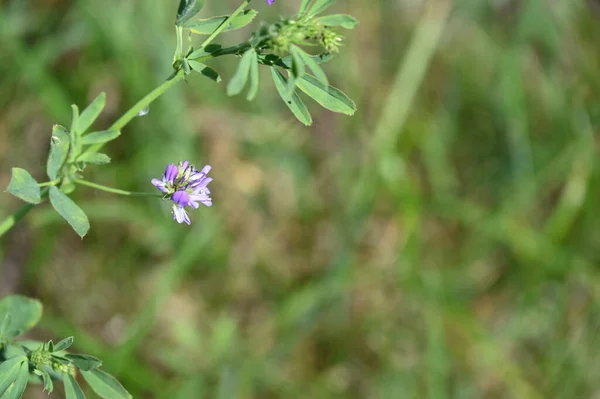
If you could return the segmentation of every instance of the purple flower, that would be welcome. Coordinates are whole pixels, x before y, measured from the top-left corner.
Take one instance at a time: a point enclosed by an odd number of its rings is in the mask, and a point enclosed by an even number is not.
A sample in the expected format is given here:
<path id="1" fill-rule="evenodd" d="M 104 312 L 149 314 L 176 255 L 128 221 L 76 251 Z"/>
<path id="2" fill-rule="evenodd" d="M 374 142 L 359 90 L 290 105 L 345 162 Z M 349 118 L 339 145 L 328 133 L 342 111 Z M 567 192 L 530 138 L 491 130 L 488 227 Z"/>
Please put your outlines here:
<path id="1" fill-rule="evenodd" d="M 273 4 L 274 4 L 275 0 L 266 0 L 266 1 L 269 6 Z"/>
<path id="2" fill-rule="evenodd" d="M 206 176 L 211 169 L 210 165 L 204 166 L 200 172 L 192 165 L 187 160 L 176 165 L 169 163 L 161 180 L 157 179 L 152 179 L 152 184 L 165 194 L 164 199 L 170 199 L 173 203 L 173 218 L 179 223 L 184 223 L 191 224 L 191 221 L 185 209 L 188 206 L 194 209 L 198 209 L 201 203 L 206 206 L 212 206 L 212 200 L 210 197 L 210 191 L 207 186 L 213 179 Z"/>

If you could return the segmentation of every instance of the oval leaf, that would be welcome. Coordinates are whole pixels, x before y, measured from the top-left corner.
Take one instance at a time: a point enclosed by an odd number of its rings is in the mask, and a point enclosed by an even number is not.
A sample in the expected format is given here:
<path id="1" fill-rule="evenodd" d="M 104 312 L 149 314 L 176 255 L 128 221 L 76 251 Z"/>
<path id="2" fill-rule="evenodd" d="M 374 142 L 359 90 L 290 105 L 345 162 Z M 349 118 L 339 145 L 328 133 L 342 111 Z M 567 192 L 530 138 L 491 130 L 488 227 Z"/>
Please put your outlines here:
<path id="1" fill-rule="evenodd" d="M 103 364 L 100 360 L 92 356 L 81 354 L 67 354 L 63 356 L 72 363 L 78 368 L 84 371 L 88 371 L 99 367 Z"/>
<path id="2" fill-rule="evenodd" d="M 88 107 L 82 112 L 77 121 L 75 129 L 75 133 L 79 135 L 83 134 L 92 124 L 97 118 L 103 109 L 105 105 L 106 97 L 105 93 L 100 93 Z"/>
<path id="3" fill-rule="evenodd" d="M 74 339 L 75 338 L 71 336 L 64 339 L 58 342 L 54 347 L 54 352 L 57 352 L 65 350 L 72 346 Z"/>
<path id="4" fill-rule="evenodd" d="M 87 134 L 82 137 L 80 141 L 81 144 L 84 145 L 100 143 L 105 143 L 115 139 L 121 135 L 120 131 L 116 130 L 108 130 L 106 131 L 100 131 Z"/>
<path id="5" fill-rule="evenodd" d="M 110 163 L 110 159 L 107 155 L 102 153 L 89 152 L 81 155 L 77 158 L 77 161 L 92 164 L 106 164 Z"/>
<path id="6" fill-rule="evenodd" d="M 192 60 L 188 60 L 189 65 L 194 71 L 198 72 L 212 80 L 218 83 L 222 80 L 219 74 L 213 69 L 200 62 Z"/>
<path id="7" fill-rule="evenodd" d="M 127 391 L 113 376 L 98 369 L 94 369 L 90 371 L 81 371 L 84 378 L 96 394 L 105 399 L 128 399 L 132 397 Z"/>
<path id="8" fill-rule="evenodd" d="M 19 356 L 18 358 L 12 358 L 5 361 L 0 365 L 0 397 L 6 397 L 2 395 L 4 395 L 11 386 L 16 380 L 19 374 L 22 364 L 26 362 L 27 358 L 23 356 Z"/>
<path id="9" fill-rule="evenodd" d="M 176 25 L 180 26 L 196 15 L 204 6 L 205 0 L 180 0 L 176 18 Z"/>
<path id="10" fill-rule="evenodd" d="M 46 170 L 48 177 L 52 180 L 56 179 L 60 170 L 68 156 L 69 148 L 69 135 L 67 131 L 63 126 L 55 125 L 53 128 L 51 140 L 49 156 L 48 157 Z"/>
<path id="11" fill-rule="evenodd" d="M 66 399 L 85 399 L 85 396 L 79 385 L 75 379 L 72 375 L 68 374 L 63 378 L 63 382 L 65 390 Z"/>
<path id="12" fill-rule="evenodd" d="M 313 74 L 319 81 L 325 85 L 329 85 L 327 76 L 313 57 L 298 47 L 293 45 L 292 50 L 292 55 L 296 54 L 296 57 L 300 58 L 305 65 L 310 69 Z"/>
<path id="13" fill-rule="evenodd" d="M 236 72 L 227 86 L 227 95 L 231 96 L 239 94 L 243 89 L 247 81 L 251 65 L 253 58 L 252 54 L 250 50 L 245 52 L 240 61 Z"/>
<path id="14" fill-rule="evenodd" d="M 42 305 L 40 301 L 22 296 L 16 295 L 11 295 L 0 300 L 0 319 L 5 320 L 6 316 L 10 314 L 10 325 L 2 335 L 2 338 L 11 340 L 17 336 L 19 332 L 23 332 L 27 331 L 36 325 L 42 317 Z"/>
<path id="15" fill-rule="evenodd" d="M 41 201 L 40 188 L 37 181 L 25 170 L 21 168 L 12 168 L 12 172 L 11 179 L 7 188 L 7 191 L 19 198 L 29 203 L 35 204 L 39 204 Z"/>
<path id="16" fill-rule="evenodd" d="M 231 20 L 229 16 L 219 16 L 206 19 L 202 19 L 191 21 L 185 24 L 184 27 L 190 29 L 194 34 L 208 35 L 212 34 L 221 24 L 226 23 L 227 25 L 222 32 L 230 31 L 242 28 L 249 24 L 255 18 L 258 13 L 257 11 L 249 9 L 250 10 L 245 10 Z"/>
<path id="17" fill-rule="evenodd" d="M 290 96 L 288 95 L 287 80 L 283 74 L 276 68 L 271 68 L 271 71 L 275 85 L 280 96 L 299 121 L 308 126 L 312 124 L 312 118 L 307 108 L 300 98 L 297 93 L 294 93 Z"/>
<path id="18" fill-rule="evenodd" d="M 19 367 L 17 373 L 16 379 L 13 384 L 6 396 L 9 399 L 20 399 L 23 395 L 29 381 L 29 367 L 28 362 L 22 362 Z"/>
<path id="19" fill-rule="evenodd" d="M 251 52 L 251 58 L 250 64 L 251 62 L 250 71 L 250 87 L 247 96 L 247 101 L 252 101 L 256 96 L 258 92 L 259 86 L 259 70 L 258 59 L 257 54 L 254 48 L 248 51 Z"/>
<path id="20" fill-rule="evenodd" d="M 90 226 L 88 219 L 86 215 L 81 208 L 80 208 L 67 196 L 56 187 L 52 186 L 49 191 L 49 195 L 50 201 L 55 210 L 67 221 L 78 235 L 82 238 L 86 235 L 89 230 Z"/>
<path id="21" fill-rule="evenodd" d="M 352 115 L 355 113 L 356 109 L 355 103 L 342 92 L 338 89 L 332 86 L 326 86 L 314 77 L 310 75 L 305 75 L 302 79 L 297 82 L 297 86 L 305 93 L 316 101 L 325 108 L 334 112 L 341 113 L 348 115 Z"/>
<path id="22" fill-rule="evenodd" d="M 335 15 L 330 15 L 318 18 L 317 22 L 325 26 L 337 27 L 338 26 L 347 29 L 352 29 L 357 26 L 358 22 L 355 18 L 350 15 L 344 14 L 333 14 Z"/>

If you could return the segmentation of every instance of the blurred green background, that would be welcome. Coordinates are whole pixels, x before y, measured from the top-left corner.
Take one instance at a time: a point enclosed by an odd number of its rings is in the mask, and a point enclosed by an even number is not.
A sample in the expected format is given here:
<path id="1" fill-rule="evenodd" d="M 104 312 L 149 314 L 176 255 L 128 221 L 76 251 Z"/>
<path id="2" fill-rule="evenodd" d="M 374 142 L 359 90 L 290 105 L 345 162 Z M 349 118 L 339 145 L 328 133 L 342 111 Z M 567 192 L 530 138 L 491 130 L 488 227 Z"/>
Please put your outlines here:
<path id="1" fill-rule="evenodd" d="M 355 100 L 359 110 L 353 118 L 329 113 L 311 101 L 314 127 L 303 128 L 280 101 L 264 67 L 258 102 L 225 96 L 225 86 L 194 75 L 152 104 L 149 115 L 135 119 L 107 149 L 114 163 L 85 171 L 88 180 L 129 190 L 151 191 L 150 178 L 161 176 L 167 163 L 187 159 L 212 166 L 214 207 L 195 210 L 191 228 L 173 223 L 167 207 L 155 200 L 115 197 L 90 189 L 79 189 L 74 197 L 91 218 L 92 230 L 83 241 L 45 205 L 35 210 L 2 240 L 0 294 L 21 293 L 41 299 L 45 306 L 44 320 L 32 336 L 40 340 L 75 335 L 75 350 L 93 354 L 138 398 L 600 398 L 600 239 L 598 139 L 600 120 L 600 5 L 597 1 L 543 0 L 467 1 L 350 0 L 338 2 L 332 11 L 353 14 L 361 24 L 348 34 L 342 54 L 324 66 L 332 82 Z M 106 127 L 169 74 L 175 42 L 173 23 L 177 0 L 0 0 L 0 186 L 7 187 L 11 166 L 20 166 L 42 179 L 52 124 L 68 124 L 71 102 L 82 107 L 105 90 L 108 104 L 96 127 Z M 272 8 L 258 0 L 251 4 L 267 22 L 294 13 L 300 1 L 279 0 Z M 208 1 L 201 15 L 227 14 L 239 4 L 234 1 Z M 211 64 L 228 81 L 235 69 L 235 59 L 225 58 Z M 16 210 L 20 202 L 6 194 L 0 196 L 1 216 Z M 217 43 L 234 44 L 250 35 L 248 30 L 221 35 Z M 29 398 L 48 397 L 31 388 Z"/>

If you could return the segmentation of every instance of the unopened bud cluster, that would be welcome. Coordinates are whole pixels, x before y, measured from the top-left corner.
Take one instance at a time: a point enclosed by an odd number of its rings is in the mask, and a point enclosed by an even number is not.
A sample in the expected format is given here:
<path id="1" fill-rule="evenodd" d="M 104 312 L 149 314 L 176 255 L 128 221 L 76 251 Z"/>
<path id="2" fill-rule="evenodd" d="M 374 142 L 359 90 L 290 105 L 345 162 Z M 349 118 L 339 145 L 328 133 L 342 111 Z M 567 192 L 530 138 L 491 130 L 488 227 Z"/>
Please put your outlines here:
<path id="1" fill-rule="evenodd" d="M 313 19 L 297 21 L 289 19 L 280 21 L 274 24 L 269 27 L 269 36 L 270 34 L 269 46 L 275 54 L 282 56 L 288 54 L 290 49 L 291 45 L 308 46 L 320 46 L 328 52 L 333 53 L 338 52 L 343 40 L 342 36 L 330 27 L 320 24 L 317 20 Z"/>

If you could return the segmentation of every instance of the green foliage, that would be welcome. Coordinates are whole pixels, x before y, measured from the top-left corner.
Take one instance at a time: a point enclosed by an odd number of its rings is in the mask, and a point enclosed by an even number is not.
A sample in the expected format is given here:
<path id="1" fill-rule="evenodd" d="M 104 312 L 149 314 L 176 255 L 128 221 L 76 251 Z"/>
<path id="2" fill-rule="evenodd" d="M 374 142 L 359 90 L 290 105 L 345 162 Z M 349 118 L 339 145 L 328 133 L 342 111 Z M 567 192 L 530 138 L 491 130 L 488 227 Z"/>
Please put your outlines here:
<path id="1" fill-rule="evenodd" d="M 272 77 L 278 92 L 281 98 L 296 117 L 301 122 L 305 125 L 308 126 L 312 124 L 312 118 L 307 108 L 300 98 L 297 93 L 294 92 L 290 95 L 288 87 L 288 80 L 277 68 L 271 68 Z"/>
<path id="2" fill-rule="evenodd" d="M 6 342 L 16 337 L 22 333 L 30 329 L 39 322 L 42 314 L 42 306 L 39 301 L 21 296 L 16 295 L 3 298 L 0 301 L 0 321 L 2 321 L 0 333 L 0 348 Z"/>
<path id="3" fill-rule="evenodd" d="M 101 112 L 105 108 L 106 97 L 105 93 L 102 93 L 96 97 L 91 104 L 86 107 L 79 117 L 73 120 L 74 128 L 74 135 L 81 136 L 92 124 L 97 118 Z"/>
<path id="4" fill-rule="evenodd" d="M 333 4 L 335 0 L 314 0 L 314 1 L 311 6 L 306 13 L 306 16 L 309 18 L 315 15 L 319 14 L 324 11 Z"/>
<path id="5" fill-rule="evenodd" d="M 352 115 L 356 112 L 356 107 L 354 102 L 342 92 L 338 89 L 329 85 L 324 85 L 321 81 L 310 75 L 305 75 L 296 83 L 297 87 L 320 104 L 323 107 L 331 111 L 348 115 Z"/>
<path id="6" fill-rule="evenodd" d="M 7 191 L 24 201 L 34 204 L 37 204 L 41 202 L 41 198 L 40 189 L 37 182 L 26 170 L 19 168 L 12 168 L 11 179 L 7 188 Z"/>
<path id="7" fill-rule="evenodd" d="M 358 25 L 358 21 L 350 15 L 344 14 L 333 14 L 335 15 L 330 15 L 318 18 L 316 21 L 322 25 L 333 27 L 341 27 L 347 29 L 354 29 Z"/>
<path id="8" fill-rule="evenodd" d="M 252 49 L 245 52 L 240 61 L 236 73 L 232 78 L 227 86 L 227 94 L 231 96 L 241 93 L 248 79 L 253 62 L 256 62 L 256 52 Z"/>
<path id="9" fill-rule="evenodd" d="M 56 187 L 50 187 L 49 194 L 50 202 L 55 210 L 65 219 L 78 235 L 82 238 L 86 235 L 89 230 L 90 226 L 87 216 L 80 207 Z"/>
<path id="10" fill-rule="evenodd" d="M 66 399 L 84 399 L 85 396 L 79 385 L 73 376 L 69 374 L 64 377 L 63 381 L 65 389 L 65 395 Z"/>
<path id="11" fill-rule="evenodd" d="M 205 0 L 180 0 L 179 6 L 177 12 L 175 25 L 181 26 L 196 15 L 203 7 L 205 3 Z"/>
<path id="12" fill-rule="evenodd" d="M 226 24 L 223 30 L 223 32 L 231 31 L 243 28 L 244 27 L 251 23 L 258 14 L 258 12 L 254 10 L 248 9 L 233 18 L 229 16 L 219 16 L 206 19 L 200 19 L 188 22 L 183 26 L 188 29 L 193 33 L 203 35 L 209 35 L 224 23 Z"/>
<path id="13" fill-rule="evenodd" d="M 104 399 L 131 398 L 131 396 L 125 389 L 114 377 L 99 369 L 103 363 L 91 355 L 64 353 L 73 343 L 73 337 L 68 337 L 59 341 L 55 346 L 51 340 L 45 343 L 37 342 L 17 341 L 13 340 L 21 333 L 28 331 L 36 325 L 41 318 L 42 306 L 39 301 L 20 296 L 9 296 L 0 300 L 0 319 L 5 320 L 2 326 L 0 345 L 0 397 L 8 399 L 18 399 L 22 397 L 28 383 L 32 382 L 43 383 L 44 389 L 49 393 L 54 390 L 54 380 L 62 380 L 64 386 L 67 399 L 83 399 L 85 395 L 75 378 L 76 372 L 80 371 L 92 389 Z"/>
<path id="14" fill-rule="evenodd" d="M 132 397 L 118 381 L 111 375 L 97 368 L 95 368 L 88 371 L 81 371 L 84 378 L 97 395 L 105 399 L 128 399 Z"/>
<path id="15" fill-rule="evenodd" d="M 53 128 L 50 146 L 50 150 L 47 162 L 47 166 L 46 171 L 48 176 L 52 181 L 58 177 L 59 172 L 67 159 L 69 152 L 69 143 L 70 141 L 69 134 L 65 128 L 59 125 L 55 125 Z"/>
<path id="16" fill-rule="evenodd" d="M 213 69 L 200 62 L 193 60 L 187 60 L 188 63 L 192 70 L 200 73 L 204 76 L 218 83 L 222 80 L 219 74 Z"/>

